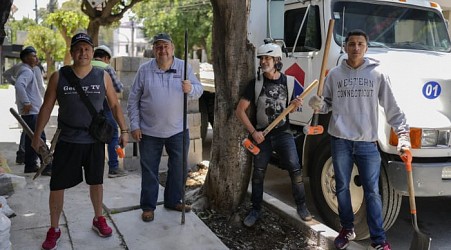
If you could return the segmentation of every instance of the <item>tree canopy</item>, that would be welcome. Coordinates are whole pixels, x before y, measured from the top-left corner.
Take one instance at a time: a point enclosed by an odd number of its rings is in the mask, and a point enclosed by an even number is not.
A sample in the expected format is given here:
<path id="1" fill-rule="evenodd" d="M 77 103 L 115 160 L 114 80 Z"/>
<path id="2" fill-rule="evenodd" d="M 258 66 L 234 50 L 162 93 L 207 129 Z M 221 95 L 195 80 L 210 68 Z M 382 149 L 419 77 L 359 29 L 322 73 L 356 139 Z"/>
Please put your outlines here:
<path id="1" fill-rule="evenodd" d="M 53 13 L 49 14 L 45 22 L 46 24 L 50 25 L 54 25 L 60 32 L 66 44 L 66 49 L 64 59 L 64 64 L 66 65 L 70 64 L 71 60 L 70 53 L 69 53 L 71 37 L 78 31 L 87 27 L 89 21 L 87 17 L 81 13 L 74 11 L 60 10 Z"/>
<path id="2" fill-rule="evenodd" d="M 32 28 L 28 30 L 28 35 L 25 44 L 29 44 L 33 46 L 37 49 L 38 53 L 38 57 L 45 58 L 47 65 L 47 73 L 49 74 L 55 70 L 54 61 L 57 60 L 61 60 L 64 56 L 65 46 L 65 42 L 61 35 L 47 27 L 37 25 Z"/>
<path id="3" fill-rule="evenodd" d="M 191 48 L 200 48 L 205 49 L 208 53 L 211 46 L 211 29 L 213 18 L 213 13 L 210 1 L 194 0 L 162 0 L 158 1 L 148 1 L 140 3 L 132 9 L 137 14 L 138 19 L 142 21 L 144 28 L 144 32 L 147 37 L 151 38 L 156 34 L 162 32 L 170 34 L 174 42 L 176 49 L 175 54 L 179 57 L 183 55 L 184 45 L 184 32 L 187 28 L 189 35 L 189 44 Z"/>
<path id="4" fill-rule="evenodd" d="M 81 7 L 82 12 L 89 17 L 89 22 L 87 32 L 91 37 L 95 45 L 98 45 L 98 38 L 100 26 L 105 26 L 107 27 L 121 20 L 126 12 L 132 8 L 136 4 L 144 0 L 130 0 L 126 1 L 122 0 L 111 0 L 105 1 L 99 5 L 94 6 L 90 3 L 94 1 L 86 0 L 82 0 Z"/>

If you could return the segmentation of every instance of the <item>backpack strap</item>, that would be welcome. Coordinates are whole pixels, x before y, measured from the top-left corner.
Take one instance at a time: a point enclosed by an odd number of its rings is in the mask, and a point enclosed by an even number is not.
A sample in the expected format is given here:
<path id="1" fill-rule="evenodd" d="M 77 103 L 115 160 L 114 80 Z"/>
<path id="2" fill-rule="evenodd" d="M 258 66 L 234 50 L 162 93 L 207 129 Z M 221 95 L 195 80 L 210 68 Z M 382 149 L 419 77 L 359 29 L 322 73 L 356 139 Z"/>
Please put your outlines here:
<path id="1" fill-rule="evenodd" d="M 294 84 L 294 77 L 292 76 L 286 75 L 287 79 L 287 86 L 288 94 L 287 99 L 289 103 L 293 98 Z"/>
<path id="2" fill-rule="evenodd" d="M 260 95 L 262 90 L 263 84 L 263 77 L 258 76 L 255 81 L 255 89 L 254 104 L 257 105 L 258 99 L 258 98 Z"/>

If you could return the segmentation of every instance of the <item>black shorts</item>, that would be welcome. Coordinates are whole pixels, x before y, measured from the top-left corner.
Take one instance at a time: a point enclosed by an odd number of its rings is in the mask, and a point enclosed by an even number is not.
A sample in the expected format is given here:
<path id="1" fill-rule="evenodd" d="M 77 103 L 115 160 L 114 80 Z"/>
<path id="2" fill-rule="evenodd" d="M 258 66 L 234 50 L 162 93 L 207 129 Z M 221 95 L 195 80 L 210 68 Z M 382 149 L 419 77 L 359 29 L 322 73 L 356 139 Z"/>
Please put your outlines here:
<path id="1" fill-rule="evenodd" d="M 77 185 L 83 181 L 83 169 L 87 185 L 92 185 L 103 184 L 103 180 L 105 160 L 105 144 L 101 143 L 83 144 L 70 143 L 62 141 L 59 141 L 55 148 L 50 185 L 50 190 L 52 191 L 65 189 L 73 187 Z"/>

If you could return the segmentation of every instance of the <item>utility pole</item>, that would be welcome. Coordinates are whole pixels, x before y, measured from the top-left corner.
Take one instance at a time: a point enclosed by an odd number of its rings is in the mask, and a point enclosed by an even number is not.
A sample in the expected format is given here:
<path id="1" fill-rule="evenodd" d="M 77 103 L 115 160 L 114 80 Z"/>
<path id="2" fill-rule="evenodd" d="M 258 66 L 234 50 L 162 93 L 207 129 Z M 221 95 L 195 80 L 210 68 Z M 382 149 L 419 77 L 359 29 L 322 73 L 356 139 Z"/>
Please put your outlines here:
<path id="1" fill-rule="evenodd" d="M 134 17 L 131 21 L 131 51 L 132 57 L 135 57 L 135 52 L 134 54 L 135 49 L 134 40 Z"/>
<path id="2" fill-rule="evenodd" d="M 35 21 L 37 25 L 38 23 L 38 9 L 37 0 L 35 0 L 35 10 L 34 8 L 35 14 Z"/>

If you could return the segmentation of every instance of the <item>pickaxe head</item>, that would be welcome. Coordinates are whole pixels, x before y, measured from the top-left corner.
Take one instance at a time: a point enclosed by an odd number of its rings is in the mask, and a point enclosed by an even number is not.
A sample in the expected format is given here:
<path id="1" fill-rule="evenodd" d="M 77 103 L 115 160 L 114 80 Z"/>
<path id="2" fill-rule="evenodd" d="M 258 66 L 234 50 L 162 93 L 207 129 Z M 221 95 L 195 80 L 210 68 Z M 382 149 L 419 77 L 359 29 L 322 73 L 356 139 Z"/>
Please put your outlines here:
<path id="1" fill-rule="evenodd" d="M 259 154 L 260 150 L 257 146 L 253 144 L 253 142 L 249 139 L 247 138 L 243 140 L 242 145 L 249 151 L 253 154 L 255 155 Z"/>

